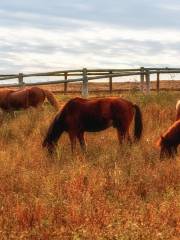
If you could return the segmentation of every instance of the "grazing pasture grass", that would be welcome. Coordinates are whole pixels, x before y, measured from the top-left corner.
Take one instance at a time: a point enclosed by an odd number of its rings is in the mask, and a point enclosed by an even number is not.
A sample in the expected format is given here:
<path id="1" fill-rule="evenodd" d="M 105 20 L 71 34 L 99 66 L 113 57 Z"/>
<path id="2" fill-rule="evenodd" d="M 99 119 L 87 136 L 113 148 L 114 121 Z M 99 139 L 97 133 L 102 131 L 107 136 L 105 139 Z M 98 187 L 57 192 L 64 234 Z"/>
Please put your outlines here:
<path id="1" fill-rule="evenodd" d="M 142 140 L 132 146 L 125 144 L 119 147 L 115 129 L 111 128 L 102 132 L 86 134 L 88 146 L 87 154 L 82 154 L 78 145 L 75 156 L 71 156 L 69 139 L 66 134 L 62 136 L 55 154 L 51 157 L 41 146 L 42 140 L 55 113 L 49 105 L 45 105 L 43 109 L 33 109 L 7 114 L 1 117 L 0 140 L 0 239 L 111 239 L 133 240 L 138 239 L 164 239 L 179 239 L 180 235 L 180 156 L 173 160 L 159 161 L 159 150 L 155 148 L 155 143 L 161 133 L 167 129 L 173 122 L 175 118 L 175 103 L 179 97 L 179 93 L 163 92 L 158 95 L 154 94 L 146 96 L 137 93 L 125 94 L 121 96 L 140 105 L 143 114 L 144 130 Z M 71 96 L 58 96 L 59 100 L 62 106 Z"/>

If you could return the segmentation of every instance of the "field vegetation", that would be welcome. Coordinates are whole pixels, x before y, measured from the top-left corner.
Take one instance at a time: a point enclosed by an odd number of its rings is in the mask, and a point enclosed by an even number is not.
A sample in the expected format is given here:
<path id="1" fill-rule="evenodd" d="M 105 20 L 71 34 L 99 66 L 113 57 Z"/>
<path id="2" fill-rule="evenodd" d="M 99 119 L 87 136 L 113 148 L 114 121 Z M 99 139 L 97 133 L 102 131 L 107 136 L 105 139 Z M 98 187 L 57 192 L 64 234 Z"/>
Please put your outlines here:
<path id="1" fill-rule="evenodd" d="M 34 240 L 59 239 L 99 239 L 128 240 L 145 239 L 164 240 L 168 239 L 175 240 L 180 239 L 180 154 L 175 159 L 159 161 L 159 151 L 155 145 L 158 138 L 173 122 L 175 118 L 175 105 L 180 93 L 174 92 L 162 92 L 158 94 L 144 95 L 133 91 L 120 96 L 132 101 L 140 106 L 143 116 L 144 129 L 142 140 L 138 143 L 131 145 L 125 144 L 119 147 L 116 132 L 113 128 L 97 133 L 86 133 L 88 148 L 87 154 L 83 154 L 77 144 L 75 156 L 71 155 L 69 138 L 65 133 L 61 138 L 55 154 L 51 157 L 41 146 L 43 138 L 51 121 L 56 113 L 48 103 L 41 109 L 31 109 L 1 116 L 0 141 L 0 239 L 30 239 Z M 61 95 L 57 95 L 61 107 L 72 95 Z"/>

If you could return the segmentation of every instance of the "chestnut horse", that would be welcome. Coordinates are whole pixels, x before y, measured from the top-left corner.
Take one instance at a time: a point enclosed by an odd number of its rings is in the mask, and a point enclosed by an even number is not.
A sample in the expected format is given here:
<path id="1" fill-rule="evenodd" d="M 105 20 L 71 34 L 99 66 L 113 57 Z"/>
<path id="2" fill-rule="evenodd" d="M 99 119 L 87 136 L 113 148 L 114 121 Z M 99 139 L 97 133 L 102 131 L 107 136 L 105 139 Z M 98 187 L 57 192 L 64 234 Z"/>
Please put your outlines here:
<path id="1" fill-rule="evenodd" d="M 138 140 L 140 139 L 142 132 L 142 117 L 140 109 L 138 106 L 128 101 L 118 97 L 110 97 L 89 99 L 89 100 L 77 97 L 77 98 L 72 99 L 66 103 L 62 110 L 58 113 L 53 121 L 50 125 L 49 129 L 43 143 L 43 146 L 48 148 L 49 152 L 52 152 L 59 138 L 64 131 L 68 132 L 71 144 L 71 149 L 73 153 L 77 137 L 79 141 L 82 149 L 86 151 L 86 146 L 84 136 L 84 132 L 94 132 L 101 131 L 108 128 L 112 126 L 117 129 L 119 143 L 121 143 L 123 139 L 127 138 L 130 142 L 129 128 L 134 116 L 135 116 L 134 137 Z"/>
<path id="2" fill-rule="evenodd" d="M 169 157 L 174 157 L 177 153 L 177 148 L 180 143 L 180 120 L 177 120 L 173 125 L 169 127 L 169 128 L 160 138 L 157 143 L 157 146 L 160 147 L 160 158 L 162 158 L 166 156 Z"/>
<path id="3" fill-rule="evenodd" d="M 180 118 L 180 100 L 178 100 L 176 106 L 176 120 L 179 120 Z"/>
<path id="4" fill-rule="evenodd" d="M 25 109 L 29 107 L 37 107 L 42 104 L 45 100 L 46 97 L 50 103 L 58 110 L 58 103 L 53 94 L 48 90 L 43 89 L 38 87 L 32 87 L 30 88 L 26 88 L 18 90 L 6 89 L 4 89 L 0 90 L 0 108 L 3 110 L 9 111 L 10 110 L 14 110 Z"/>

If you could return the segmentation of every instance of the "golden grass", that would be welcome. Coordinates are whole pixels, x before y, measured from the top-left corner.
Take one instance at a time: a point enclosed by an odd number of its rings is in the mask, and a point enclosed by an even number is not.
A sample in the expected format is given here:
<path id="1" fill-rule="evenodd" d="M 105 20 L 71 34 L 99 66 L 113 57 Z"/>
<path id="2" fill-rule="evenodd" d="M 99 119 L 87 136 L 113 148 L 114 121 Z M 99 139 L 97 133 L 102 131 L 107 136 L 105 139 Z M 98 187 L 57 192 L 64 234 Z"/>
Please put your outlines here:
<path id="1" fill-rule="evenodd" d="M 161 133 L 175 120 L 175 103 L 179 97 L 178 93 L 169 93 L 147 96 L 136 94 L 131 94 L 122 96 L 139 104 L 143 112 L 144 132 L 141 142 L 132 146 L 123 145 L 120 149 L 117 142 L 116 130 L 112 129 L 97 133 L 91 133 L 87 134 L 88 151 L 86 155 L 82 154 L 78 145 L 75 157 L 71 157 L 69 139 L 65 133 L 60 140 L 58 148 L 53 157 L 49 156 L 46 151 L 42 149 L 41 143 L 51 120 L 55 114 L 51 106 L 47 105 L 41 110 L 32 109 L 25 111 L 15 112 L 15 114 L 6 114 L 2 120 L 0 131 L 0 239 L 104 239 L 120 239 L 124 240 L 133 239 L 179 239 L 180 233 L 180 156 L 173 160 L 159 161 L 159 152 L 155 147 L 155 143 Z M 59 96 L 59 100 L 63 105 L 70 96 Z"/>

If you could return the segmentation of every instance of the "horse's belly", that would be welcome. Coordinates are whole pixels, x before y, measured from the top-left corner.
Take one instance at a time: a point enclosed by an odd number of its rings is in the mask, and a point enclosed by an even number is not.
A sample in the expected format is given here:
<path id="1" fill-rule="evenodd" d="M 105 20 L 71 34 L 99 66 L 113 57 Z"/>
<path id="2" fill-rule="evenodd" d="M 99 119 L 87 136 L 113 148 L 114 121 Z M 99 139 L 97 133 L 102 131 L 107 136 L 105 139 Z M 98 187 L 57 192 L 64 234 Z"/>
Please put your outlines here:
<path id="1" fill-rule="evenodd" d="M 95 121 L 96 120 L 91 121 L 87 121 L 84 126 L 85 129 L 84 130 L 88 132 L 92 132 L 101 131 L 106 129 L 110 127 L 111 125 L 112 127 L 112 121 L 110 120 L 103 119 L 99 120 Z"/>
<path id="2" fill-rule="evenodd" d="M 19 94 L 19 92 L 15 93 L 13 93 L 10 95 L 8 100 L 9 100 L 8 104 L 10 109 L 18 110 L 22 108 L 26 108 L 26 96 L 22 95 L 24 94 Z"/>
<path id="3" fill-rule="evenodd" d="M 10 108 L 17 110 L 18 110 L 24 107 L 22 103 L 23 102 L 17 101 L 10 101 Z"/>

